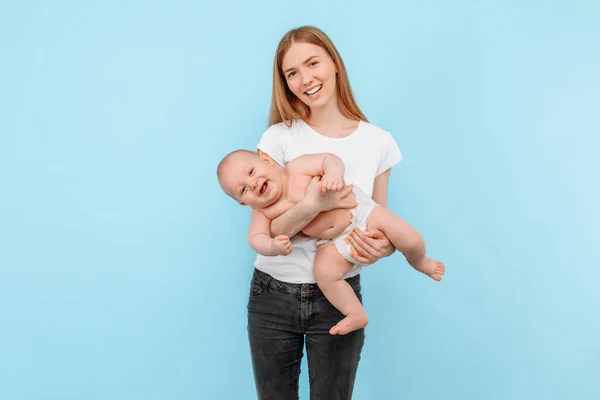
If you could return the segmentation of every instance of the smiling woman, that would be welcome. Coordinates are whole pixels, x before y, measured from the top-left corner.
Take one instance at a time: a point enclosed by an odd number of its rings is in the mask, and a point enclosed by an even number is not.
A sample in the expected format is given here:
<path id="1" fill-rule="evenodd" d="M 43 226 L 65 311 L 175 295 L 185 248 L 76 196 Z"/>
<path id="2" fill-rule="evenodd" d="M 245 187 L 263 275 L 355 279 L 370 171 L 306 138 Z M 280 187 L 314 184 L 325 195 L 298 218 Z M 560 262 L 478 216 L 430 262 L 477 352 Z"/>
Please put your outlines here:
<path id="1" fill-rule="evenodd" d="M 312 112 L 333 101 L 343 114 L 354 121 L 368 121 L 354 100 L 348 76 L 342 59 L 335 46 L 326 34 L 317 28 L 308 26 L 289 31 L 281 40 L 276 53 L 273 74 L 273 94 L 270 117 L 270 125 L 282 122 L 291 123 L 291 119 L 286 117 L 293 116 L 295 120 L 305 120 Z"/>
<path id="2" fill-rule="evenodd" d="M 248 235 L 251 246 L 258 252 L 248 306 L 248 330 L 256 388 L 260 399 L 298 399 L 298 384 L 303 348 L 306 342 L 311 399 L 344 400 L 351 398 L 357 369 L 364 340 L 364 328 L 349 332 L 333 328 L 345 317 L 326 298 L 313 273 L 318 240 L 300 233 L 322 212 L 356 207 L 354 201 L 347 196 L 349 185 L 340 191 L 320 193 L 320 185 L 310 183 L 303 198 L 288 202 L 283 213 L 271 219 L 259 210 L 253 210 Z M 303 155 L 329 153 L 339 157 L 345 166 L 344 181 L 355 184 L 364 190 L 366 197 L 385 207 L 387 203 L 387 187 L 391 168 L 403 158 L 391 134 L 369 123 L 355 101 L 342 58 L 327 35 L 316 27 L 304 26 L 287 32 L 280 41 L 275 54 L 269 128 L 264 133 L 257 147 L 260 153 L 237 162 L 239 167 L 235 174 L 224 174 L 220 181 L 228 194 L 242 204 L 256 204 L 268 201 L 278 192 L 277 178 L 270 179 L 264 160 L 269 160 L 283 166 Z M 367 233 L 356 227 L 346 238 L 354 250 L 350 255 L 358 262 L 343 275 L 344 284 L 352 296 L 361 300 L 360 275 L 361 265 L 371 264 L 395 251 L 381 231 L 371 227 Z M 278 240 L 279 252 L 261 253 L 254 244 L 258 237 Z"/>
<path id="3" fill-rule="evenodd" d="M 323 48 L 309 43 L 299 43 L 290 49 L 284 58 L 282 66 L 288 87 L 293 94 L 305 104 L 314 107 L 321 107 L 331 101 L 335 101 L 336 78 L 335 76 L 338 72 L 333 61 Z"/>

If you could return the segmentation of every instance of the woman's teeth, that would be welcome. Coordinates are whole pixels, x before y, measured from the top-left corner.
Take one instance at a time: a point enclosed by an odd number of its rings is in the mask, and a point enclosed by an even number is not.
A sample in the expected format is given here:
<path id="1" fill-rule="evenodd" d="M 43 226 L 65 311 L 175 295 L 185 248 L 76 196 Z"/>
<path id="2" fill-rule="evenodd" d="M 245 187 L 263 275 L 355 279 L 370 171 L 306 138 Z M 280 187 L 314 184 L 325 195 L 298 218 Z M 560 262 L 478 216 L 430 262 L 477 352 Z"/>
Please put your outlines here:
<path id="1" fill-rule="evenodd" d="M 322 85 L 320 85 L 314 88 L 310 91 L 305 92 L 308 96 L 312 96 L 319 92 L 322 88 Z"/>

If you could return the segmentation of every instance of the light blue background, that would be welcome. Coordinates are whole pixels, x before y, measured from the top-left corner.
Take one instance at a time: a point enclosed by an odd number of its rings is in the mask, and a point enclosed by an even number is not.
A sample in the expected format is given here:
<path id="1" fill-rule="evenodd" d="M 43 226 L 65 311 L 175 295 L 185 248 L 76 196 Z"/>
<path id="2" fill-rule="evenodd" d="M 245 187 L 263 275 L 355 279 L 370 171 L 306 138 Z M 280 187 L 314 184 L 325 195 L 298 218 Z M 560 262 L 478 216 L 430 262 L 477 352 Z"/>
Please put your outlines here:
<path id="1" fill-rule="evenodd" d="M 355 388 L 355 399 L 478 399 L 600 399 L 599 243 L 600 53 L 600 8 L 597 2 L 497 1 L 276 1 L 200 2 L 199 1 L 3 2 L 0 8 L 0 399 L 55 399 L 59 400 L 250 399 L 255 397 L 246 332 L 246 307 L 253 257 L 244 237 L 250 212 L 227 199 L 216 183 L 215 168 L 222 155 L 236 148 L 254 148 L 267 123 L 273 53 L 280 36 L 291 27 L 313 23 L 329 33 L 344 58 L 357 99 L 370 121 L 394 134 L 406 159 L 392 172 L 389 206 L 423 232 L 431 256 L 445 261 L 448 274 L 440 285 L 413 271 L 398 253 L 363 273 L 365 303 L 371 319 Z M 300 386 L 303 400 L 308 396 L 305 362 Z"/>

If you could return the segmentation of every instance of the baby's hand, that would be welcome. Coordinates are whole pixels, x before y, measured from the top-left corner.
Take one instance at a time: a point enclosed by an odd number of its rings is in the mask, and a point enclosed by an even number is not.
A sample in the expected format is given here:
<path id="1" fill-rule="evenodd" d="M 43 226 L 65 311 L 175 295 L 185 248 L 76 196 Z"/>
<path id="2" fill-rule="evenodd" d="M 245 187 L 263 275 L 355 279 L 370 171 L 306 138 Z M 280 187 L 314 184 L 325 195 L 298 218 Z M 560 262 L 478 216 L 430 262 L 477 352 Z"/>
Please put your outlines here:
<path id="1" fill-rule="evenodd" d="M 321 192 L 332 191 L 341 191 L 344 186 L 345 186 L 345 182 L 343 176 L 341 175 L 325 174 L 321 179 Z"/>
<path id="2" fill-rule="evenodd" d="M 271 246 L 272 250 L 275 255 L 289 255 L 292 250 L 292 246 L 288 236 L 283 235 L 279 235 L 271 240 Z"/>

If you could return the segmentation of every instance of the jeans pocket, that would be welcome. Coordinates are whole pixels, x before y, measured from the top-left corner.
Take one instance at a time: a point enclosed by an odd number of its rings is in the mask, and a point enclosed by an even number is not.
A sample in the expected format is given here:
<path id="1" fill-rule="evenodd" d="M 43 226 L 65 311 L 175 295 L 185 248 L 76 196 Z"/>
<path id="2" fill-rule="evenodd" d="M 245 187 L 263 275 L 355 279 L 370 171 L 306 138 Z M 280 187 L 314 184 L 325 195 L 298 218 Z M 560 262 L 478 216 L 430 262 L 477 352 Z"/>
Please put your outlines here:
<path id="1" fill-rule="evenodd" d="M 254 280 L 253 279 L 251 283 L 250 292 L 251 296 L 257 296 L 262 294 L 266 294 L 268 292 L 267 288 L 263 282 L 258 282 Z"/>

